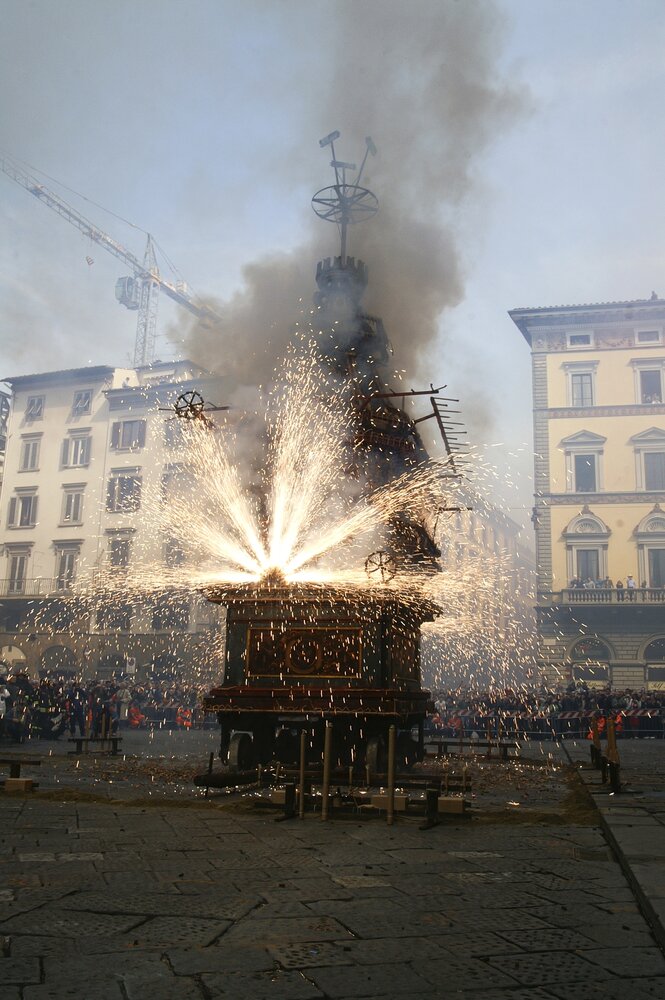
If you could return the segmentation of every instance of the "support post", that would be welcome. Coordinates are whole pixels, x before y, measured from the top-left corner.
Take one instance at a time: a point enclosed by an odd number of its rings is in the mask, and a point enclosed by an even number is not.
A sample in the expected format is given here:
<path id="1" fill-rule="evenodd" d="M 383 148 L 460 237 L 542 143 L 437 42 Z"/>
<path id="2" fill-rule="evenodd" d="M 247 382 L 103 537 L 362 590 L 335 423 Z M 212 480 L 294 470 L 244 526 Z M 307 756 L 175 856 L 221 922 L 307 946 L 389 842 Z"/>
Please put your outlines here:
<path id="1" fill-rule="evenodd" d="M 323 760 L 323 773 L 322 798 L 321 821 L 328 821 L 329 805 L 330 773 L 331 767 L 332 731 L 332 723 L 328 721 L 325 726 Z"/>
<path id="2" fill-rule="evenodd" d="M 287 782 L 284 787 L 284 819 L 292 819 L 295 815 L 296 787 L 294 782 Z"/>
<path id="3" fill-rule="evenodd" d="M 387 824 L 392 825 L 394 821 L 395 770 L 396 742 L 396 727 L 393 723 L 389 728 L 388 735 L 388 741 L 387 800 Z"/>
<path id="4" fill-rule="evenodd" d="M 600 738 L 597 718 L 592 718 L 591 726 L 592 740 L 590 750 L 591 760 L 593 765 L 596 769 L 600 769 L 601 765 L 601 753 Z"/>
<path id="5" fill-rule="evenodd" d="M 613 792 L 617 793 L 621 791 L 620 772 L 620 763 L 618 750 L 616 740 L 616 724 L 614 719 L 608 717 L 607 724 L 607 736 L 608 746 L 607 755 L 610 785 Z"/>
<path id="6" fill-rule="evenodd" d="M 209 756 L 209 761 L 207 773 L 205 793 L 205 798 L 209 798 L 210 779 L 212 774 L 214 757 L 214 752 L 211 752 Z"/>
<path id="7" fill-rule="evenodd" d="M 306 747 L 306 733 L 303 728 L 300 735 L 300 759 L 299 782 L 299 819 L 304 820 L 305 802 L 305 769 Z"/>
<path id="8" fill-rule="evenodd" d="M 430 829 L 438 824 L 438 802 L 440 789 L 433 787 L 428 787 L 425 792 L 426 814 L 425 822 L 420 829 Z"/>

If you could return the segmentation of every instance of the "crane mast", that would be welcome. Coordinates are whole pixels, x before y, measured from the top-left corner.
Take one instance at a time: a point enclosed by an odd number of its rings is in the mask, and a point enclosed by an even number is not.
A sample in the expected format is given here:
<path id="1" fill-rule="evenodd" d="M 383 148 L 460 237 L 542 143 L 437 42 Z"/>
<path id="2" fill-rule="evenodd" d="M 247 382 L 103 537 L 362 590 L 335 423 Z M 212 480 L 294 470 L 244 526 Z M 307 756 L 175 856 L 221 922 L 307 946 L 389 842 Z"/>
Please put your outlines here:
<path id="1" fill-rule="evenodd" d="M 18 167 L 6 157 L 0 157 L 0 169 L 8 176 L 40 201 L 128 266 L 133 271 L 133 277 L 121 277 L 116 284 L 116 297 L 120 303 L 138 312 L 134 359 L 134 365 L 138 367 L 150 364 L 154 359 L 159 291 L 163 292 L 199 318 L 215 318 L 215 313 L 206 306 L 197 305 L 185 289 L 165 280 L 160 274 L 156 259 L 154 241 L 148 233 L 143 263 L 132 253 L 95 225 L 58 195 L 41 184 L 35 177 Z"/>

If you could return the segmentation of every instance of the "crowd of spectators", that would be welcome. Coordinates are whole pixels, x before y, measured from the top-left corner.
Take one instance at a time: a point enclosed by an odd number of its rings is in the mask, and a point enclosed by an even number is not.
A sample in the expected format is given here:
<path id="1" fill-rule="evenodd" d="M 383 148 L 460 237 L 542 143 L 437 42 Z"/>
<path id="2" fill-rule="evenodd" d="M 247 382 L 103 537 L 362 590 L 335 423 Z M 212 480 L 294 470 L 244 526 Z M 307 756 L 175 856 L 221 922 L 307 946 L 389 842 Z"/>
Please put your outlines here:
<path id="1" fill-rule="evenodd" d="M 24 739 L 28 737 L 57 738 L 65 733 L 95 736 L 108 735 L 124 728 L 138 729 L 153 726 L 187 729 L 202 725 L 204 720 L 201 701 L 208 687 L 179 681 L 154 678 L 141 683 L 126 675 L 82 681 L 73 677 L 55 676 L 45 677 L 34 684 L 25 673 L 0 677 L 0 734 L 13 739 Z"/>
<path id="2" fill-rule="evenodd" d="M 662 738 L 665 713 L 665 692 L 627 689 L 620 691 L 603 688 L 590 688 L 583 681 L 553 688 L 539 687 L 478 691 L 462 688 L 445 692 L 437 692 L 437 711 L 432 720 L 433 728 L 446 734 L 470 737 L 474 732 L 483 736 L 490 727 L 494 735 L 499 730 L 505 734 L 546 738 L 587 734 L 593 718 L 618 718 L 618 735 L 625 737 L 649 735 Z"/>

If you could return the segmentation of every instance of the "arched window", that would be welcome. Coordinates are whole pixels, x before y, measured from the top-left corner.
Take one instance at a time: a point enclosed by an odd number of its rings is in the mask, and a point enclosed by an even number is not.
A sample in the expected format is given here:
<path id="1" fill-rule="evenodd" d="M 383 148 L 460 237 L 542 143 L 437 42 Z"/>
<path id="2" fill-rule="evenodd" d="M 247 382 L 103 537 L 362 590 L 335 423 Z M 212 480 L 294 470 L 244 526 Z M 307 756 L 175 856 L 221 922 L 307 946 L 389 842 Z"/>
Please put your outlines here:
<path id="1" fill-rule="evenodd" d="M 568 579 L 578 578 L 583 582 L 589 580 L 603 580 L 608 576 L 607 555 L 610 530 L 604 522 L 585 505 L 580 512 L 569 523 L 562 534 L 566 542 L 567 560 Z"/>
<path id="2" fill-rule="evenodd" d="M 576 642 L 571 650 L 570 657 L 574 662 L 599 661 L 608 661 L 611 655 L 608 647 L 605 642 L 595 637 L 584 637 Z"/>
<path id="3" fill-rule="evenodd" d="M 78 665 L 76 654 L 68 647 L 61 645 L 54 645 L 47 648 L 42 654 L 40 660 L 40 676 L 54 675 L 59 676 L 72 676 L 76 673 Z"/>
<path id="4" fill-rule="evenodd" d="M 665 587 L 665 512 L 661 508 L 659 504 L 655 504 L 651 511 L 640 521 L 635 530 L 635 535 L 638 545 L 638 570 L 641 583 L 645 583 L 649 588 L 658 589 Z"/>
<path id="5" fill-rule="evenodd" d="M 665 637 L 661 637 L 651 641 L 646 647 L 644 656 L 647 663 L 665 663 Z"/>

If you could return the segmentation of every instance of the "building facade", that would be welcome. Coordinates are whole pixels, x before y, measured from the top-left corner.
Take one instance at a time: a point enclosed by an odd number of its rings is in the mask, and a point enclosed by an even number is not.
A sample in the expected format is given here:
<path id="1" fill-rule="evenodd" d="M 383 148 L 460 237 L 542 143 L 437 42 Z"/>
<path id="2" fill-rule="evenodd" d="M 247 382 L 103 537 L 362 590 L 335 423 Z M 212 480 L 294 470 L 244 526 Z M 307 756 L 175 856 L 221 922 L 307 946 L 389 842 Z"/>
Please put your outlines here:
<path id="1" fill-rule="evenodd" d="M 636 688 L 665 686 L 665 302 L 654 294 L 649 300 L 513 310 L 510 315 L 532 350 L 535 473 L 534 525 L 536 534 L 537 610 L 540 643 L 539 662 L 548 679 L 583 679 L 590 683 Z"/>
<path id="2" fill-rule="evenodd" d="M 219 381 L 187 361 L 133 369 L 102 366 L 16 377 L 5 380 L 12 390 L 7 426 L 3 484 L 0 500 L 0 552 L 4 571 L 0 575 L 0 661 L 35 675 L 46 669 L 101 674 L 128 667 L 140 674 L 192 667 L 215 673 L 219 655 L 219 610 L 199 601 L 134 602 L 130 606 L 82 601 L 80 593 L 94 589 L 95 578 L 105 573 L 123 575 L 138 557 L 173 567 L 182 556 L 163 538 L 160 552 L 146 552 L 147 538 L 154 539 L 141 520 L 147 490 L 167 489 L 173 475 L 185 465 L 179 423 L 170 408 L 179 394 L 192 390 L 219 392 Z"/>

